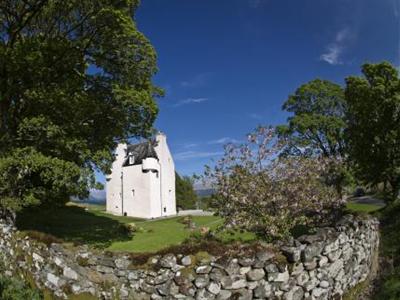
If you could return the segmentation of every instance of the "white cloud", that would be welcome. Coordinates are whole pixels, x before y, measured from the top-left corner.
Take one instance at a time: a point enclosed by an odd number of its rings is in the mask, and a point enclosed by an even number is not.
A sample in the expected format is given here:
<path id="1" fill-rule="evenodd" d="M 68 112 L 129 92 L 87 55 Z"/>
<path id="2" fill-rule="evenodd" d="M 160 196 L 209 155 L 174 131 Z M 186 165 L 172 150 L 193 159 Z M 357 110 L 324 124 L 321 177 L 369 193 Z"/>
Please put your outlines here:
<path id="1" fill-rule="evenodd" d="M 174 105 L 176 107 L 188 104 L 196 104 L 201 103 L 209 100 L 207 99 L 209 98 L 188 98 L 183 100 L 182 100 L 178 102 Z"/>
<path id="2" fill-rule="evenodd" d="M 187 160 L 192 159 L 204 158 L 218 156 L 223 154 L 224 153 L 219 151 L 215 152 L 197 151 L 183 151 L 185 152 L 181 152 L 174 155 L 174 159 L 177 161 Z"/>
<path id="3" fill-rule="evenodd" d="M 346 43 L 355 37 L 347 26 L 336 33 L 334 42 L 330 43 L 326 48 L 326 52 L 322 54 L 321 53 L 320 60 L 327 62 L 328 64 L 335 65 L 343 64 L 341 57 L 343 53 L 346 48 Z"/>
<path id="4" fill-rule="evenodd" d="M 215 140 L 209 141 L 208 144 L 220 144 L 235 143 L 239 142 L 238 140 L 228 137 L 222 137 L 222 138 Z"/>
<path id="5" fill-rule="evenodd" d="M 327 52 L 321 55 L 320 58 L 322 60 L 332 65 L 335 65 L 342 64 L 341 59 L 340 61 L 340 56 L 343 50 L 343 47 L 341 47 L 336 44 L 332 44 L 327 47 Z"/>
<path id="6" fill-rule="evenodd" d="M 336 37 L 335 39 L 337 43 L 340 43 L 346 41 L 351 35 L 349 28 L 343 28 L 343 29 L 338 32 L 337 31 Z"/>

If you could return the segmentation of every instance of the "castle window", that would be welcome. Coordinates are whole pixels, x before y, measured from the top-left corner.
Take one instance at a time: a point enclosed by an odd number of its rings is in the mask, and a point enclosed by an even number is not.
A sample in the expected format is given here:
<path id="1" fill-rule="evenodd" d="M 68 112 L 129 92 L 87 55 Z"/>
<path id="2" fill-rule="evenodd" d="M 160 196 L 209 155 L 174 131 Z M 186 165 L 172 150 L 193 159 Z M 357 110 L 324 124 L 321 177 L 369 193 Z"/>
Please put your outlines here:
<path id="1" fill-rule="evenodd" d="M 133 198 L 135 195 L 135 191 L 136 190 L 132 189 L 132 194 Z"/>
<path id="2" fill-rule="evenodd" d="M 163 211 L 164 209 L 164 214 L 166 211 L 166 207 L 164 207 Z"/>

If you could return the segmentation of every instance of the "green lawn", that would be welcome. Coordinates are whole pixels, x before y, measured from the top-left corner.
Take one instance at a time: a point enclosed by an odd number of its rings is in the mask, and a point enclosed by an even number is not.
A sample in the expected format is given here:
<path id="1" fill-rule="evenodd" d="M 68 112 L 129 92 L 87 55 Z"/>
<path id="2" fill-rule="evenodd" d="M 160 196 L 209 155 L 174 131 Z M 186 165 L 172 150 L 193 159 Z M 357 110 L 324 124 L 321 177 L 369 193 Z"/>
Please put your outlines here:
<path id="1" fill-rule="evenodd" d="M 359 212 L 370 213 L 378 210 L 382 208 L 383 207 L 379 205 L 369 204 L 363 204 L 351 202 L 350 202 L 346 204 L 347 209 L 353 212 Z"/>
<path id="2" fill-rule="evenodd" d="M 193 231 L 185 228 L 185 225 L 180 222 L 183 217 L 176 217 L 165 219 L 149 220 L 145 220 L 127 217 L 115 216 L 106 213 L 103 206 L 89 205 L 85 207 L 80 207 L 76 205 L 70 205 L 60 208 L 30 210 L 20 213 L 17 219 L 17 225 L 21 231 L 37 231 L 49 234 L 66 242 L 78 244 L 87 244 L 107 249 L 113 251 L 146 252 L 154 252 L 173 245 L 177 245 L 181 243 L 192 235 Z M 221 218 L 214 216 L 194 216 L 193 220 L 197 228 L 203 227 L 208 227 L 213 231 L 224 222 Z M 245 232 L 246 233 L 236 233 L 232 235 L 225 233 L 216 233 L 217 237 L 226 242 L 239 239 L 246 241 L 251 240 L 255 238 L 253 234 Z M 138 229 L 133 236 L 129 236 L 124 229 L 122 225 L 129 223 L 134 223 Z"/>

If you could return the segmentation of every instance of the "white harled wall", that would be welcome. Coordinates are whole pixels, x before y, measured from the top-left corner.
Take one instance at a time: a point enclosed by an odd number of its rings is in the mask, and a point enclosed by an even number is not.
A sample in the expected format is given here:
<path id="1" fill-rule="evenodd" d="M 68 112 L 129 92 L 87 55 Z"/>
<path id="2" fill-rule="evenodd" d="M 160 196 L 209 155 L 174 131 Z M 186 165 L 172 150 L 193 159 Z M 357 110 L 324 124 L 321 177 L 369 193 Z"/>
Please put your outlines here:
<path id="1" fill-rule="evenodd" d="M 176 215 L 176 207 L 175 184 L 175 168 L 173 159 L 168 147 L 165 135 L 161 133 L 157 135 L 156 139 L 158 143 L 155 149 L 159 160 L 161 171 L 161 182 L 162 196 L 163 216 Z"/>
<path id="2" fill-rule="evenodd" d="M 122 167 L 126 154 L 127 145 L 121 143 L 116 150 L 116 159 L 112 166 L 112 171 L 111 175 L 107 177 L 107 211 L 115 214 L 143 218 L 154 218 L 175 215 L 176 211 L 175 186 L 175 169 L 173 160 L 166 141 L 166 136 L 163 134 L 159 134 L 155 137 L 158 143 L 155 150 L 159 159 L 149 158 L 143 160 L 142 164 L 124 167 Z"/>

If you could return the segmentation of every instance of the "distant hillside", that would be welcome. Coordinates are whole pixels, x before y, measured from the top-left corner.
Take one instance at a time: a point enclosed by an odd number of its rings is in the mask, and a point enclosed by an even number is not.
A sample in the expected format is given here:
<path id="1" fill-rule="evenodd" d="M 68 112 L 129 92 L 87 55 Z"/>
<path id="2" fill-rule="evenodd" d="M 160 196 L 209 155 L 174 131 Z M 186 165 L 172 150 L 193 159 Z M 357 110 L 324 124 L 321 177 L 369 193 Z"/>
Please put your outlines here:
<path id="1" fill-rule="evenodd" d="M 83 200 L 75 199 L 71 200 L 74 202 L 80 203 L 97 204 L 105 204 L 106 202 L 106 194 L 105 190 L 91 190 L 88 198 Z"/>
<path id="2" fill-rule="evenodd" d="M 212 189 L 197 189 L 199 190 L 195 190 L 196 194 L 200 197 L 205 197 L 210 196 L 216 192 Z"/>

